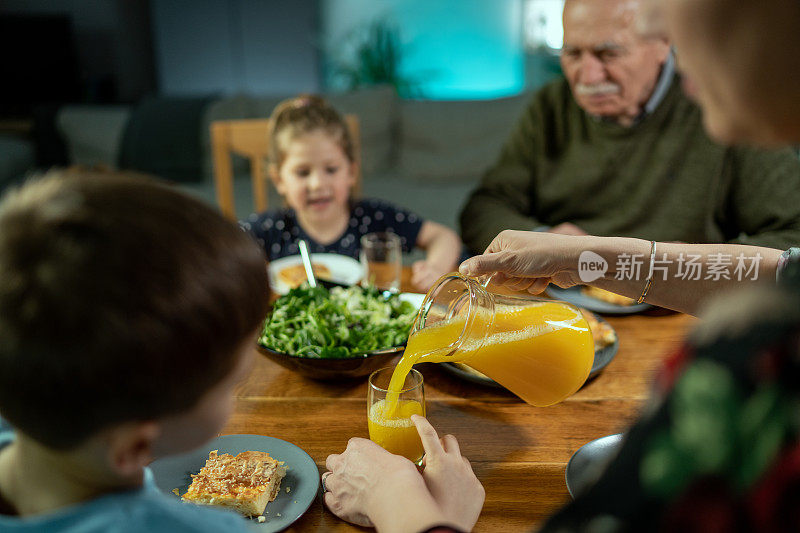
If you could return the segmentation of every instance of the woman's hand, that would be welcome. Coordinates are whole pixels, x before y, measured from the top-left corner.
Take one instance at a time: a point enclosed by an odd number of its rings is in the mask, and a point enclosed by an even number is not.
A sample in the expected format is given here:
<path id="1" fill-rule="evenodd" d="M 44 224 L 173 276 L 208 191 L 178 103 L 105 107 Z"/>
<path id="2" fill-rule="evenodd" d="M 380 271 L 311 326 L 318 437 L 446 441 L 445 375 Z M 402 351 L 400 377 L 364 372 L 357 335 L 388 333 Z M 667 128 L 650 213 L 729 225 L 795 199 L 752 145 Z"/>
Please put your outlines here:
<path id="1" fill-rule="evenodd" d="M 504 286 L 516 291 L 527 291 L 533 294 L 541 293 L 550 282 L 564 288 L 582 283 L 578 275 L 578 261 L 581 251 L 590 249 L 590 240 L 595 237 L 584 237 L 535 232 L 505 230 L 500 233 L 490 244 L 483 255 L 470 258 L 462 263 L 459 270 L 462 274 L 475 277 L 483 275 L 494 274 L 491 283 Z"/>
<path id="2" fill-rule="evenodd" d="M 359 438 L 351 438 L 344 453 L 328 455 L 326 466 L 331 473 L 325 477 L 325 486 L 327 490 L 324 495 L 325 503 L 332 512 L 342 519 L 355 524 L 368 527 L 373 525 L 370 515 L 370 509 L 374 506 L 380 507 L 393 504 L 390 495 L 385 502 L 381 502 L 381 496 L 393 487 L 397 488 L 404 484 L 418 487 L 422 480 L 413 463 L 403 457 L 391 454 L 370 440 Z"/>
<path id="3" fill-rule="evenodd" d="M 421 438 L 425 452 L 423 478 L 430 493 L 446 517 L 464 531 L 470 531 L 478 519 L 485 497 L 485 490 L 475 475 L 468 460 L 461 455 L 458 442 L 453 435 L 446 435 L 440 440 L 436 431 L 426 418 L 414 414 L 411 419 L 414 423 Z"/>
<path id="4" fill-rule="evenodd" d="M 327 458 L 326 465 L 330 472 L 325 474 L 325 486 L 328 490 L 324 495 L 324 502 L 334 514 L 347 521 L 362 526 L 374 526 L 381 532 L 394 532 L 421 531 L 437 525 L 453 525 L 439 508 L 427 488 L 425 482 L 413 463 L 403 457 L 391 454 L 373 442 L 362 438 L 351 438 L 344 453 L 331 455 Z"/>

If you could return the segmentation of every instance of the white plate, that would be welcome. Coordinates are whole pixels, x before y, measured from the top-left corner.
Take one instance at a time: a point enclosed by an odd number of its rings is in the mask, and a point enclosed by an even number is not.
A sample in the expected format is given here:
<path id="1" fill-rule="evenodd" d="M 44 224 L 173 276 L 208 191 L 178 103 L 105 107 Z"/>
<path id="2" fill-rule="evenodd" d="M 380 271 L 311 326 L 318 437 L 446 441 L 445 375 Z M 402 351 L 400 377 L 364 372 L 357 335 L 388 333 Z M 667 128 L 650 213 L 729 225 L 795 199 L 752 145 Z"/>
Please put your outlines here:
<path id="1" fill-rule="evenodd" d="M 349 285 L 358 283 L 363 277 L 363 268 L 360 262 L 350 257 L 342 255 L 329 253 L 311 253 L 311 262 L 325 265 L 331 272 L 330 280 Z M 278 279 L 278 273 L 285 268 L 303 263 L 300 255 L 294 255 L 278 259 L 269 263 L 269 276 L 271 289 L 278 294 L 285 294 L 289 291 L 290 287 Z"/>
<path id="2" fill-rule="evenodd" d="M 178 488 L 181 494 L 185 493 L 191 481 L 191 474 L 199 472 L 204 465 L 211 449 L 234 455 L 244 451 L 261 451 L 269 453 L 276 460 L 284 462 L 287 470 L 276 499 L 267 505 L 265 515 L 266 521 L 260 524 L 254 520 L 250 524 L 263 533 L 282 531 L 306 512 L 316 497 L 319 489 L 320 478 L 319 471 L 313 459 L 303 450 L 294 444 L 272 437 L 248 434 L 236 434 L 218 437 L 207 444 L 193 451 L 181 455 L 164 458 L 153 462 L 150 466 L 159 489 L 170 496 L 174 496 L 173 489 Z"/>
<path id="3" fill-rule="evenodd" d="M 424 299 L 426 295 L 419 293 L 399 293 L 398 298 L 402 301 L 406 301 L 412 304 L 416 309 L 420 308 Z"/>

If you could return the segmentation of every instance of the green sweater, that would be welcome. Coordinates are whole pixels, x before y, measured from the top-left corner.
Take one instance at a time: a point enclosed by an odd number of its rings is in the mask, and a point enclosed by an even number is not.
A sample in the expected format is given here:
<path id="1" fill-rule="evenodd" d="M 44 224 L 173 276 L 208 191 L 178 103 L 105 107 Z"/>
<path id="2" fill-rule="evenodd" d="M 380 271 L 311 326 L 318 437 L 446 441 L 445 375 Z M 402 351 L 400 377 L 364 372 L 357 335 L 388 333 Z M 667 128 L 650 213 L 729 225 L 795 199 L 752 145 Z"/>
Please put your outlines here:
<path id="1" fill-rule="evenodd" d="M 767 246 L 781 249 L 800 244 L 800 161 L 790 148 L 774 151 L 722 146 L 710 140 L 703 129 L 701 111 L 683 95 L 677 76 L 658 108 L 631 128 L 591 117 L 577 105 L 564 78 L 538 91 L 502 150 L 499 160 L 486 173 L 461 212 L 461 232 L 464 241 L 473 252 L 481 253 L 502 229 L 530 230 L 569 221 L 593 235 L 638 237 L 650 240 L 700 243 L 729 242 Z"/>

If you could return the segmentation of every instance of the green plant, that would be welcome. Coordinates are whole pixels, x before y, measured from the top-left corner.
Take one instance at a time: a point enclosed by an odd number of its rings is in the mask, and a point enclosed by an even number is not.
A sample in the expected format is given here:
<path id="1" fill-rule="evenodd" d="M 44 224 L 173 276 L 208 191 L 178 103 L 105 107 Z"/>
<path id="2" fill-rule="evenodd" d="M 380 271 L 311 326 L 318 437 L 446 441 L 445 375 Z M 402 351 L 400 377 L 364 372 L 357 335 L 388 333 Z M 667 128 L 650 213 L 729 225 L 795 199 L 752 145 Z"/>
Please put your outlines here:
<path id="1" fill-rule="evenodd" d="M 419 80 L 402 72 L 403 55 L 408 51 L 402 46 L 399 29 L 392 23 L 384 19 L 378 19 L 354 31 L 344 44 L 348 48 L 354 48 L 354 59 L 349 62 L 333 62 L 333 75 L 343 80 L 348 89 L 355 89 L 366 86 L 386 84 L 392 85 L 400 96 L 406 98 L 418 98 L 422 96 Z"/>

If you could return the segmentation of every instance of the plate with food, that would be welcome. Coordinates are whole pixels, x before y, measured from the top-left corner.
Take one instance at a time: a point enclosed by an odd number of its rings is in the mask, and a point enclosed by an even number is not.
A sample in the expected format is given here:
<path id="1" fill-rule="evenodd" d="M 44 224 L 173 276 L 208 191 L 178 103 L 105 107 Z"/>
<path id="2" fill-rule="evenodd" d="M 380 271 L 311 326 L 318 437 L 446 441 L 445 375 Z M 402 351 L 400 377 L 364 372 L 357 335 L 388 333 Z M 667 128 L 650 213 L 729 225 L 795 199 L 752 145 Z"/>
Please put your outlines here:
<path id="1" fill-rule="evenodd" d="M 616 332 L 609 323 L 597 315 L 584 309 L 580 309 L 589 326 L 593 337 L 595 352 L 594 362 L 587 381 L 592 380 L 609 364 L 616 354 L 619 348 L 619 342 Z M 465 364 L 459 363 L 443 363 L 442 367 L 448 371 L 465 379 L 480 384 L 502 388 L 502 386 L 487 376 Z"/>
<path id="2" fill-rule="evenodd" d="M 654 308 L 651 304 L 645 303 L 637 304 L 635 300 L 615 293 L 594 287 L 586 286 L 576 286 L 564 289 L 551 284 L 547 287 L 546 292 L 550 297 L 568 302 L 585 309 L 599 313 L 613 315 L 625 315 L 638 313 Z"/>
<path id="3" fill-rule="evenodd" d="M 276 532 L 285 529 L 306 512 L 315 498 L 319 489 L 319 471 L 313 459 L 298 446 L 274 437 L 249 434 L 237 434 L 219 437 L 191 452 L 154 461 L 150 466 L 156 484 L 161 491 L 181 499 L 187 505 L 207 505 L 226 508 L 237 512 L 264 532 Z"/>
<path id="4" fill-rule="evenodd" d="M 317 278 L 331 281 L 347 285 L 353 285 L 362 280 L 364 271 L 362 264 L 356 259 L 343 255 L 328 253 L 312 253 L 311 258 L 312 267 Z M 291 289 L 303 285 L 307 278 L 301 255 L 295 255 L 282 258 L 269 262 L 269 273 L 270 285 L 273 291 L 278 294 L 285 294 Z"/>
<path id="5" fill-rule="evenodd" d="M 391 359 L 402 352 L 417 314 L 422 296 L 414 293 L 397 294 L 361 286 L 327 288 L 319 286 L 312 288 L 305 285 L 291 290 L 274 302 L 257 341 L 258 350 L 278 364 L 312 378 L 327 379 L 342 377 L 360 377 L 389 364 Z"/>

